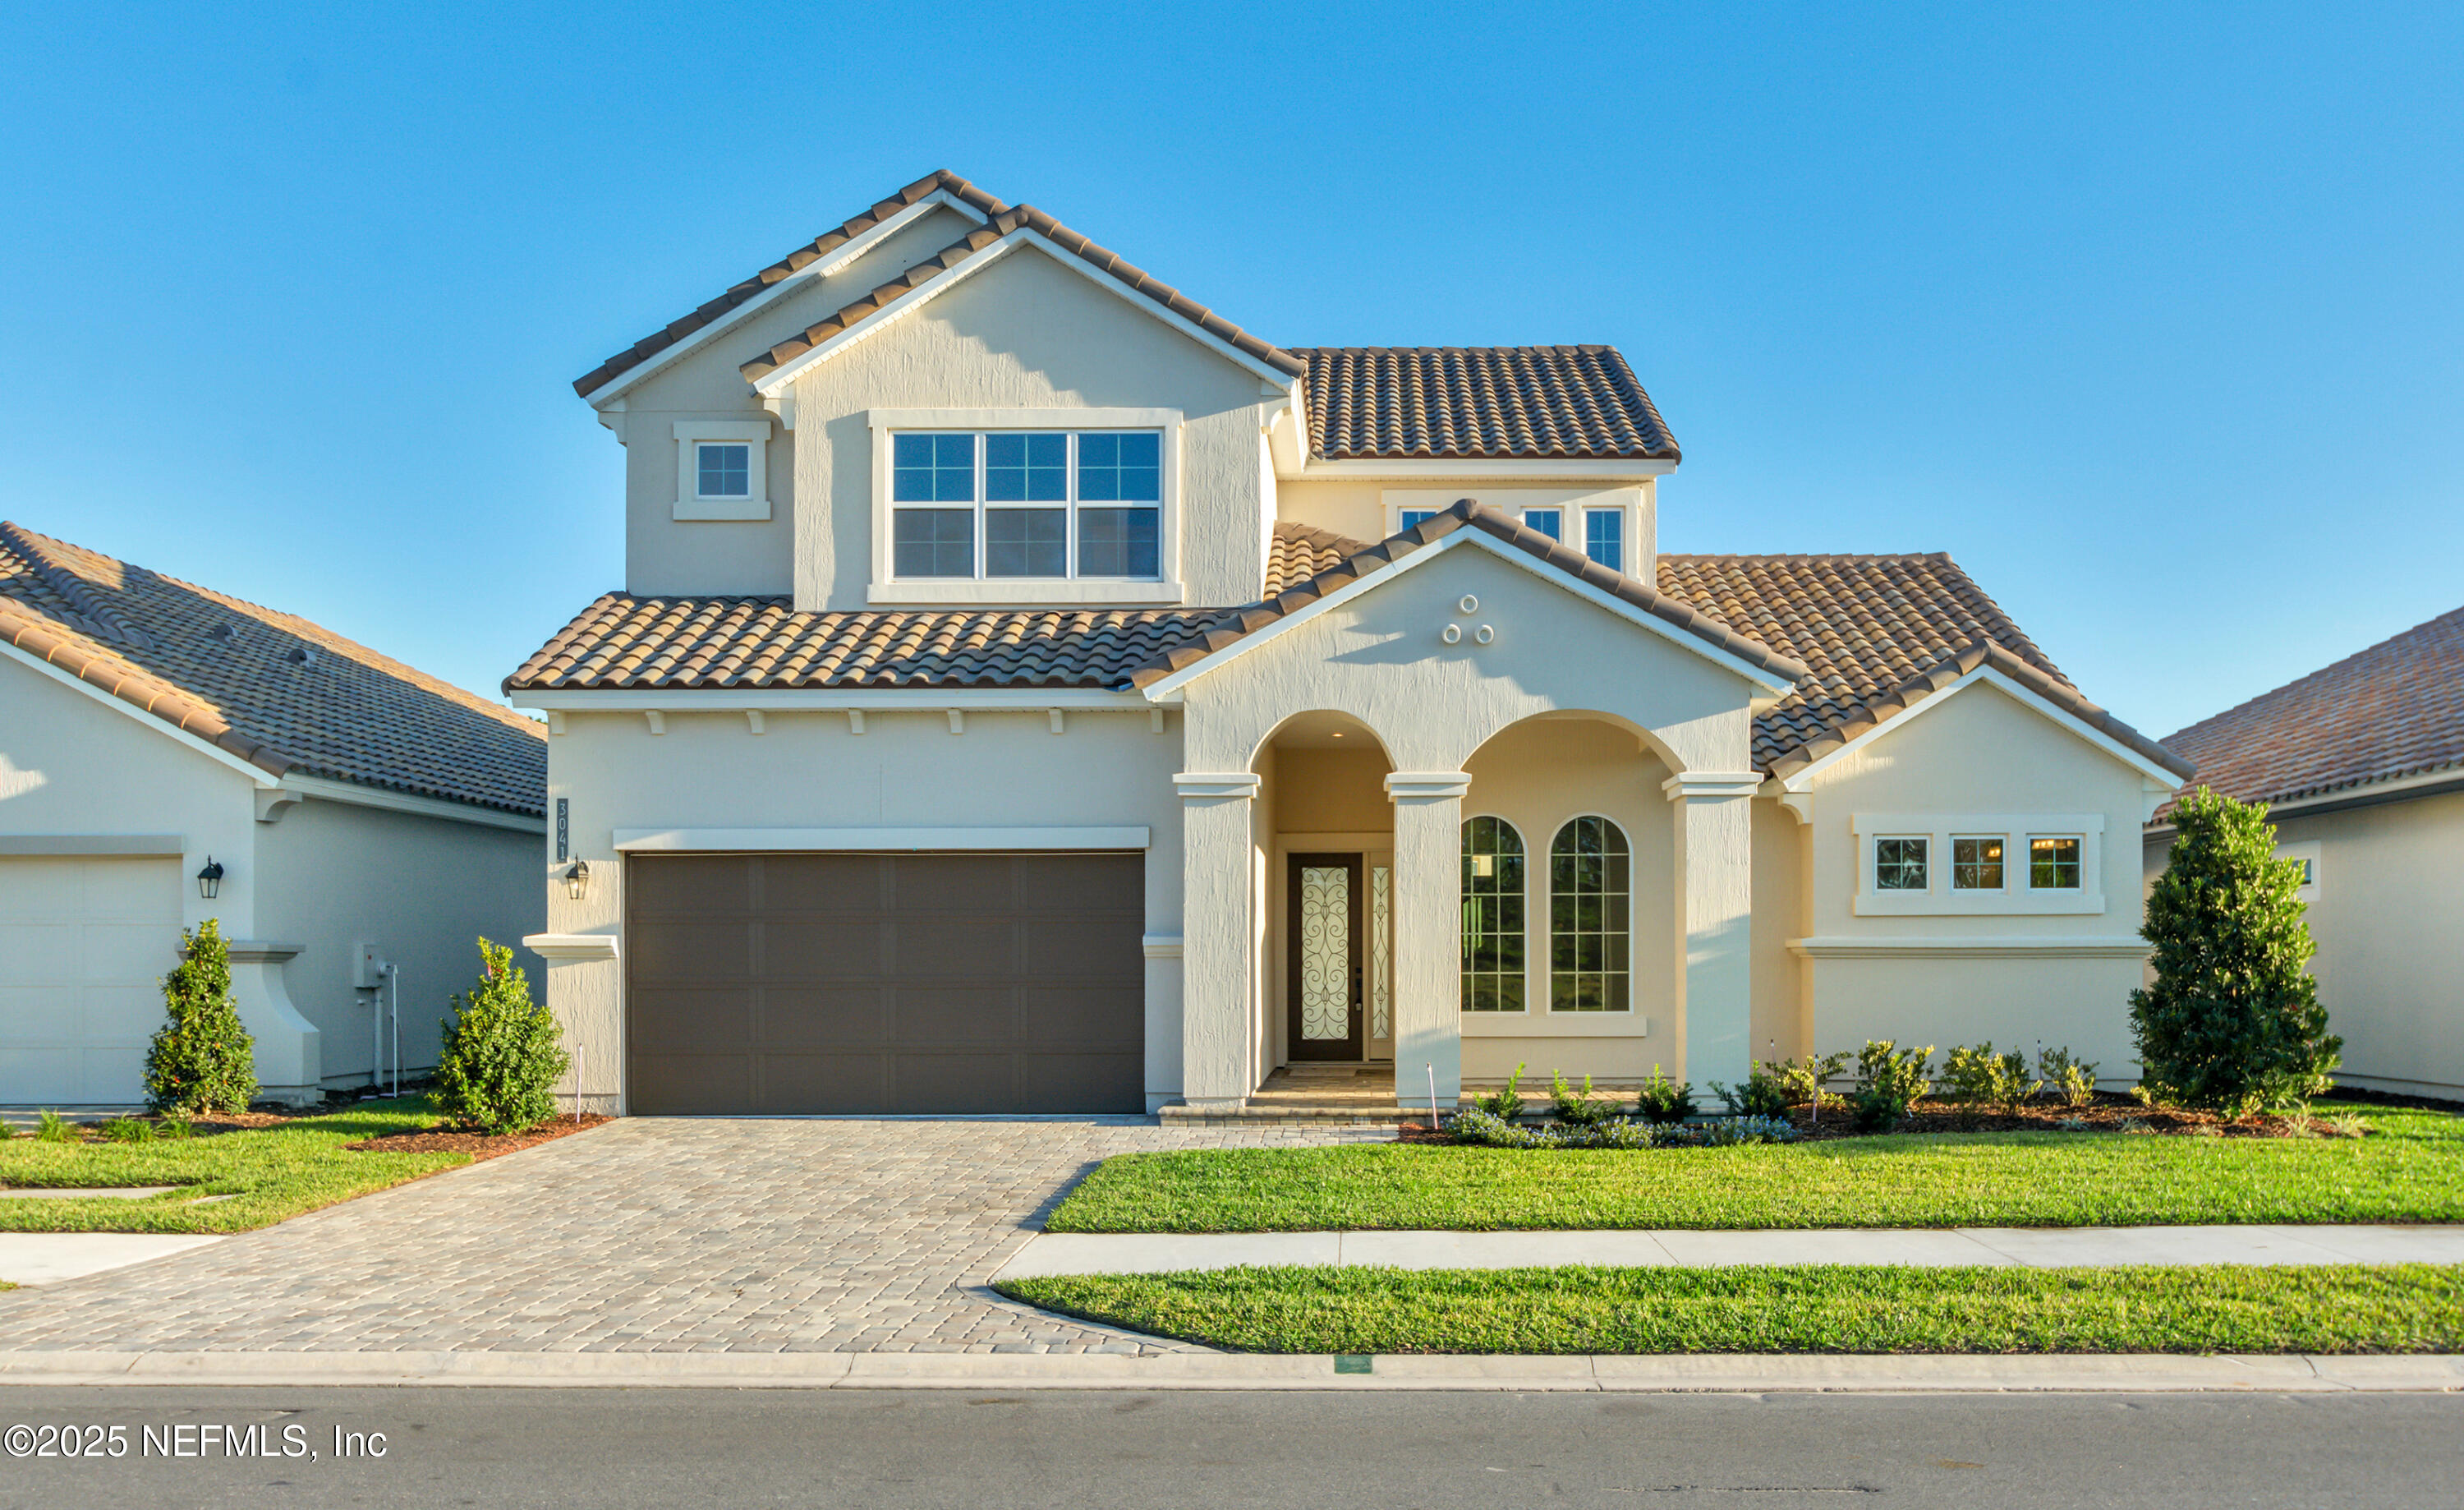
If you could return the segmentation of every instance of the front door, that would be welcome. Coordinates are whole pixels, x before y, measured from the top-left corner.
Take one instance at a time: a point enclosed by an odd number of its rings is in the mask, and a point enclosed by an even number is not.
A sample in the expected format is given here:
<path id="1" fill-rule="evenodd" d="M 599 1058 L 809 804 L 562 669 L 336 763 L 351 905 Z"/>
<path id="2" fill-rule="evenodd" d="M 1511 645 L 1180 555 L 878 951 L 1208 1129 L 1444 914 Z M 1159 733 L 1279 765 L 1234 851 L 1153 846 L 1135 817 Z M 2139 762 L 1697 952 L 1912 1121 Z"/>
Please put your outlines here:
<path id="1" fill-rule="evenodd" d="M 1291 854 L 1288 872 L 1288 1057 L 1292 1062 L 1361 1060 L 1363 1055 L 1361 931 L 1358 922 L 1362 894 L 1362 856 L 1356 854 Z"/>

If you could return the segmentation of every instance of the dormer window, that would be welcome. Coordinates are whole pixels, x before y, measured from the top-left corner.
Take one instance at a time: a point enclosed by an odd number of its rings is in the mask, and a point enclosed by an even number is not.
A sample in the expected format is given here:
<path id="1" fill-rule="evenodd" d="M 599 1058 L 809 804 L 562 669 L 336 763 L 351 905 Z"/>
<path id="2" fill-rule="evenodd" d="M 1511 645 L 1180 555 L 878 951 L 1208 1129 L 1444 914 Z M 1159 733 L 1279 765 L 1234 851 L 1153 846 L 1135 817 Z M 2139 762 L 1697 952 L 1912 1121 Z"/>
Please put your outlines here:
<path id="1" fill-rule="evenodd" d="M 897 579 L 1154 580 L 1161 574 L 1162 444 L 1158 432 L 1054 432 L 901 433 L 891 436 L 891 570 Z"/>
<path id="2" fill-rule="evenodd" d="M 679 521 L 716 522 L 758 522 L 771 519 L 771 506 L 767 497 L 765 453 L 771 427 L 766 420 L 675 421 L 672 429 L 677 448 L 677 497 L 672 517 Z"/>
<path id="3" fill-rule="evenodd" d="M 1614 508 L 1595 508 L 1584 510 L 1585 553 L 1594 562 L 1615 571 L 1625 570 L 1625 511 Z"/>

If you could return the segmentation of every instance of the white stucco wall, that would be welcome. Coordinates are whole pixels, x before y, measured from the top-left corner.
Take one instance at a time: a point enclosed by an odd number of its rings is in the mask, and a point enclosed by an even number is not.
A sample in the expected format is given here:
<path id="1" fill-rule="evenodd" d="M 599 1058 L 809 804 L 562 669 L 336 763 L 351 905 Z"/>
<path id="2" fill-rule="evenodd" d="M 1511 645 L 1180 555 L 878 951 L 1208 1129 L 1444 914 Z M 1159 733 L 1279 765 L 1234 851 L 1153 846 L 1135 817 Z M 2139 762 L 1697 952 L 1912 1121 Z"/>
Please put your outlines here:
<path id="1" fill-rule="evenodd" d="M 1947 1047 L 1989 1040 L 2000 1047 L 2065 1046 L 2099 1064 L 2106 1080 L 2133 1080 L 2126 993 L 2138 984 L 2143 965 L 2130 946 L 2142 921 L 2139 828 L 2145 802 L 2139 771 L 1990 685 L 1981 681 L 1893 726 L 1815 778 L 1811 829 L 1812 890 L 1808 932 L 1823 940 L 1891 945 L 1887 952 L 1815 954 L 1804 965 L 1812 979 L 1814 1048 L 1853 1051 L 1870 1037 Z M 2099 912 L 1884 916 L 1858 913 L 1855 902 L 1864 855 L 1853 827 L 1858 814 L 2096 814 L 2102 822 L 2094 878 L 2102 888 Z M 2007 864 L 2025 865 L 2023 841 L 2014 835 Z M 1947 871 L 1951 856 L 1942 853 L 1931 863 Z"/>
<path id="2" fill-rule="evenodd" d="M 264 873 L 256 912 L 269 935 L 306 946 L 283 970 L 289 999 L 320 1032 L 322 1078 L 328 1086 L 365 1084 L 373 1055 L 371 994 L 353 988 L 354 955 L 359 942 L 372 942 L 400 970 L 400 1062 L 413 1070 L 436 1065 L 451 994 L 471 988 L 479 973 L 478 936 L 513 946 L 537 993 L 543 988 L 542 962 L 519 948 L 518 940 L 542 928 L 544 855 L 540 834 L 313 798 L 284 808 L 276 823 L 259 826 L 257 851 Z M 394 1061 L 390 1040 L 385 1054 L 388 1074 Z"/>
<path id="3" fill-rule="evenodd" d="M 1272 501 L 1261 496 L 1261 436 L 1266 406 L 1279 398 L 1259 374 L 1211 350 L 1040 252 L 1022 248 L 794 379 L 796 491 L 795 593 L 799 609 L 865 609 L 871 584 L 873 516 L 872 435 L 864 415 L 873 409 L 1033 409 L 1118 408 L 1178 411 L 1183 417 L 1179 440 L 1180 546 L 1177 571 L 1190 603 L 1230 605 L 1254 601 L 1260 590 Z"/>
<path id="4" fill-rule="evenodd" d="M 2311 967 L 2333 1032 L 2345 1039 L 2339 1080 L 2365 1087 L 2448 1098 L 2464 1095 L 2464 793 L 2451 793 L 2309 815 L 2297 810 L 2274 818 L 2280 851 L 2316 844 L 2318 884 L 2305 917 L 2318 951 Z M 2151 885 L 2169 856 L 2170 837 L 2160 836 L 2145 846 L 2145 877 Z"/>
<path id="5" fill-rule="evenodd" d="M 742 714 L 666 713 L 663 735 L 652 735 L 642 714 L 567 713 L 564 733 L 550 739 L 549 799 L 567 798 L 573 848 L 593 868 L 589 895 L 579 902 L 549 887 L 546 932 L 622 935 L 625 877 L 613 841 L 616 829 L 1001 828 L 1022 826 L 1146 827 L 1153 833 L 1145 872 L 1148 935 L 1169 939 L 1181 933 L 1180 807 L 1171 779 L 1181 758 L 1177 719 L 1155 735 L 1146 708 L 1069 712 L 1062 735 L 1051 734 L 1045 711 L 972 712 L 955 736 L 943 710 L 870 711 L 858 736 L 844 712 L 768 712 L 758 737 Z M 583 1053 L 583 1091 L 601 1105 L 615 1104 L 623 1065 L 623 963 L 553 965 L 549 999 Z M 1180 1048 L 1177 958 L 1150 959 L 1146 1050 L 1150 1097 L 1178 1093 Z"/>

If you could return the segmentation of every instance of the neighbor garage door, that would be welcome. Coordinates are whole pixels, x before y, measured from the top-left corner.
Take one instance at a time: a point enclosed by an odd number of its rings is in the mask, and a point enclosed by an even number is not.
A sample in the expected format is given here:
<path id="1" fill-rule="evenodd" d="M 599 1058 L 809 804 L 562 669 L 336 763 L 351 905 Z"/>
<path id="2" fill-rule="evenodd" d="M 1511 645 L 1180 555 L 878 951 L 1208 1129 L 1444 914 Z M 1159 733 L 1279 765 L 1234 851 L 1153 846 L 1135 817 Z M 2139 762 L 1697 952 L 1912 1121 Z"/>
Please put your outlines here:
<path id="1" fill-rule="evenodd" d="M 627 860 L 627 1065 L 630 1108 L 635 1114 L 1143 1112 L 1143 864 L 1139 855 L 632 855 Z"/>
<path id="2" fill-rule="evenodd" d="M 0 1104 L 59 1106 L 139 1102 L 143 1099 L 143 1067 L 151 1034 L 165 1020 L 161 978 L 178 964 L 182 899 L 181 867 L 173 858 L 0 857 Z"/>

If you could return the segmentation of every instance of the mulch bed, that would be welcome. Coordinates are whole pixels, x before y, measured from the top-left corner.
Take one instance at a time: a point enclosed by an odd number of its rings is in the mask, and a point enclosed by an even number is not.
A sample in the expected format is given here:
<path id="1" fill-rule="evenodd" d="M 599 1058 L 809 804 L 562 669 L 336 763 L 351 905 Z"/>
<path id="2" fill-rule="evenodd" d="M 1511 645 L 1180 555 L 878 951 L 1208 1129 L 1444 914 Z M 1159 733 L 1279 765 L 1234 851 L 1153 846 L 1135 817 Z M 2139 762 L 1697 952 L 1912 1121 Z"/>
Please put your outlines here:
<path id="1" fill-rule="evenodd" d="M 1909 1134 L 2034 1131 L 2101 1131 L 2170 1136 L 2213 1136 L 2241 1138 L 2351 1137 L 2361 1136 L 2317 1117 L 2264 1115 L 2236 1120 L 2196 1110 L 2149 1108 L 2127 1097 L 2101 1094 L 2088 1105 L 2033 1104 L 2017 1108 L 1971 1108 L 1932 1101 L 1921 1102 L 1892 1132 Z M 1806 1142 L 1870 1136 L 1854 1130 L 1848 1108 L 1827 1106 L 1817 1125 L 1809 1107 L 1800 1105 L 1789 1113 Z M 1423 1123 L 1407 1123 L 1397 1130 L 1399 1143 L 1457 1145 L 1455 1139 Z"/>
<path id="2" fill-rule="evenodd" d="M 349 1150 L 415 1153 L 447 1151 L 468 1153 L 475 1162 L 512 1153 L 602 1125 L 615 1119 L 604 1114 L 586 1113 L 578 1120 L 571 1117 L 557 1118 L 521 1133 L 499 1135 L 439 1128 L 392 1134 L 344 1144 Z"/>

